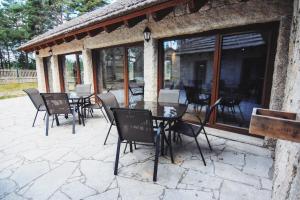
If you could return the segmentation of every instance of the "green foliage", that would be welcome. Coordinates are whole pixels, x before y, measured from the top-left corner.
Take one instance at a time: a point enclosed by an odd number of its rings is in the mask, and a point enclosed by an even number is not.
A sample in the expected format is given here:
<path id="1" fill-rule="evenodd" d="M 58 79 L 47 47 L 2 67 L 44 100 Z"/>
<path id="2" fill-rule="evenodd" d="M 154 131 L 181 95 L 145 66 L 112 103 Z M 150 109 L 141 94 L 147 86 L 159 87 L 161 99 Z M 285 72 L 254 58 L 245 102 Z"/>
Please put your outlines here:
<path id="1" fill-rule="evenodd" d="M 18 47 L 23 43 L 49 30 L 65 21 L 104 5 L 108 3 L 104 0 L 2 0 L 0 4 L 0 68 L 35 68 L 35 62 L 31 55 L 28 55 L 23 52 L 16 51 L 17 46 Z"/>

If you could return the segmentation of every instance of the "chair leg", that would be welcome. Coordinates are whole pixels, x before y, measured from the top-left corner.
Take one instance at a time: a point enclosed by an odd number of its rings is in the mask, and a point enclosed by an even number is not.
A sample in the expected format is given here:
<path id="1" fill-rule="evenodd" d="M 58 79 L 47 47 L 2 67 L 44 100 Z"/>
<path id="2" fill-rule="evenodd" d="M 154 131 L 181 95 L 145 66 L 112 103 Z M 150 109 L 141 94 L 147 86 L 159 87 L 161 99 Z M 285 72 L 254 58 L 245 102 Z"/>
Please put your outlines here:
<path id="1" fill-rule="evenodd" d="M 72 123 L 73 123 L 72 126 L 72 133 L 75 134 L 75 112 L 73 109 L 72 114 L 72 118 L 73 116 Z"/>
<path id="2" fill-rule="evenodd" d="M 121 141 L 119 137 L 118 142 L 117 149 L 115 162 L 114 175 L 117 175 L 118 171 L 119 156 L 120 153 Z"/>
<path id="3" fill-rule="evenodd" d="M 127 141 L 123 152 L 125 155 L 127 147 L 128 143 Z"/>
<path id="4" fill-rule="evenodd" d="M 39 110 L 38 109 L 35 115 L 34 121 L 33 122 L 32 127 L 34 127 L 35 123 Z"/>
<path id="5" fill-rule="evenodd" d="M 106 145 L 106 142 L 108 138 L 109 134 L 113 124 L 111 123 L 110 127 L 109 128 L 108 132 L 106 136 L 106 138 L 104 142 L 104 145 Z"/>
<path id="6" fill-rule="evenodd" d="M 155 157 L 154 166 L 153 181 L 156 182 L 157 180 L 157 174 L 158 164 L 159 152 L 160 146 L 159 148 L 160 142 L 160 136 L 158 136 L 157 139 L 156 144 Z"/>
<path id="7" fill-rule="evenodd" d="M 170 155 L 172 163 L 174 163 L 174 160 L 172 146 L 172 142 L 171 131 L 169 130 L 168 138 L 168 142 L 170 153 Z"/>
<path id="8" fill-rule="evenodd" d="M 49 126 L 49 116 L 47 113 L 46 120 L 46 136 L 48 136 Z"/>
<path id="9" fill-rule="evenodd" d="M 105 114 L 102 109 L 103 108 L 100 109 L 106 121 L 107 123 L 108 121 L 108 120 Z"/>
<path id="10" fill-rule="evenodd" d="M 45 120 L 47 112 L 45 112 L 43 119 L 44 120 Z"/>
<path id="11" fill-rule="evenodd" d="M 212 150 L 212 148 L 210 143 L 206 132 L 204 127 L 203 126 L 203 131 L 207 141 L 208 145 L 210 149 L 211 152 Z"/>
<path id="12" fill-rule="evenodd" d="M 130 151 L 132 154 L 133 150 L 133 147 L 132 142 L 129 142 L 130 147 Z"/>
<path id="13" fill-rule="evenodd" d="M 205 166 L 206 166 L 206 163 L 203 155 L 201 150 L 200 146 L 196 137 L 194 137 L 195 140 L 200 153 L 202 159 Z"/>
<path id="14" fill-rule="evenodd" d="M 54 116 L 53 114 L 52 121 L 51 128 L 53 128 L 54 120 Z"/>

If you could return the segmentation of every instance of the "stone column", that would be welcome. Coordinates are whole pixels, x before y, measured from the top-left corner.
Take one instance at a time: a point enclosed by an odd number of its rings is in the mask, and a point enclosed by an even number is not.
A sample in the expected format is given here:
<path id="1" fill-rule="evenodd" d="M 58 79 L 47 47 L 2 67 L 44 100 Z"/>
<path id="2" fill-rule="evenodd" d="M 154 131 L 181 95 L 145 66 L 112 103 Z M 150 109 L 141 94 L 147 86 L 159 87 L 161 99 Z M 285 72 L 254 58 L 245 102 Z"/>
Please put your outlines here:
<path id="1" fill-rule="evenodd" d="M 38 57 L 36 54 L 36 66 L 37 76 L 38 90 L 41 92 L 46 92 L 45 74 L 44 70 L 43 59 L 42 57 Z"/>
<path id="2" fill-rule="evenodd" d="M 275 156 L 274 172 L 273 187 L 272 200 L 293 200 L 300 199 L 300 143 L 291 142 L 282 140 L 277 141 Z M 290 62 L 288 67 L 285 88 L 285 95 L 283 107 L 283 110 L 298 113 L 298 121 L 300 118 L 300 40 L 299 42 L 300 34 L 300 8 L 299 10 L 300 0 L 295 0 L 294 9 L 294 17 L 292 25 L 292 30 L 290 40 L 289 58 Z"/>
<path id="3" fill-rule="evenodd" d="M 144 42 L 144 80 L 145 84 L 144 99 L 146 101 L 156 101 L 157 99 L 157 90 L 158 70 L 158 42 L 156 39 L 152 39 L 148 42 Z"/>
<path id="4" fill-rule="evenodd" d="M 58 57 L 57 55 L 53 55 L 51 58 L 51 63 L 50 68 L 51 66 L 52 71 L 53 88 L 54 92 L 61 92 L 60 84 L 59 71 L 59 66 Z"/>
<path id="5" fill-rule="evenodd" d="M 92 85 L 91 90 L 92 88 L 92 92 L 94 92 L 94 88 L 93 75 L 93 70 L 92 55 L 92 51 L 89 49 L 85 49 L 83 50 L 82 51 L 83 64 L 84 76 L 84 81 L 83 79 L 84 84 L 90 84 Z"/>

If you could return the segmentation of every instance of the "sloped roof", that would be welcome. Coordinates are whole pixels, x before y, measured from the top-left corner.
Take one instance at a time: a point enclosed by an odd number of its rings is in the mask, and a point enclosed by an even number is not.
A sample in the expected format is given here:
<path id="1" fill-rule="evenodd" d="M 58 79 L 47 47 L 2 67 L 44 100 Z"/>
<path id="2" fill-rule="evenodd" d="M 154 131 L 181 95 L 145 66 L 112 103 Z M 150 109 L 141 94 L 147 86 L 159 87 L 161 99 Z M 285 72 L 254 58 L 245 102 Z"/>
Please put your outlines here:
<path id="1" fill-rule="evenodd" d="M 19 47 L 19 49 L 25 49 L 25 48 L 55 37 L 60 35 L 67 34 L 75 30 L 84 28 L 97 23 L 107 20 L 122 16 L 134 11 L 138 10 L 154 5 L 169 1 L 167 0 L 119 0 L 113 3 L 97 9 L 93 11 L 82 15 L 78 17 L 64 23 L 36 37 L 24 44 Z"/>

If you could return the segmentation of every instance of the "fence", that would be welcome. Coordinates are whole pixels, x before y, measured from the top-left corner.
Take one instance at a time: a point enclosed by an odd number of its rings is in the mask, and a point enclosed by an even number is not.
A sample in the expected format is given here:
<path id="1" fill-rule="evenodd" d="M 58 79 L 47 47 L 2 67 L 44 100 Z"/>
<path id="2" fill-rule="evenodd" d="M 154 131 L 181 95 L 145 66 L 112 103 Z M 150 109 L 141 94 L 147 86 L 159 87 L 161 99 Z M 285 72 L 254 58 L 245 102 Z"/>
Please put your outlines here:
<path id="1" fill-rule="evenodd" d="M 11 69 L 0 69 L 0 84 L 13 83 L 20 83 L 33 82 L 37 82 L 37 75 L 36 70 L 29 70 Z"/>

